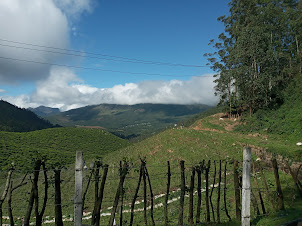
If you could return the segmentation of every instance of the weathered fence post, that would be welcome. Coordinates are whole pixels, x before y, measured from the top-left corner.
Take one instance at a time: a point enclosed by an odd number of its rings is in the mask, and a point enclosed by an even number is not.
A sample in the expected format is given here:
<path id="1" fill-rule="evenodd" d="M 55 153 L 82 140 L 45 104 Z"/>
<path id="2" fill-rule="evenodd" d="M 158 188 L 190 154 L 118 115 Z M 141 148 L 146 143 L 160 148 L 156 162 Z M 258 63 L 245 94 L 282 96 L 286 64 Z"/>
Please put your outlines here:
<path id="1" fill-rule="evenodd" d="M 259 183 L 258 185 L 257 177 L 255 169 L 255 162 L 253 162 L 253 168 L 254 180 L 256 187 L 258 191 L 260 201 L 263 214 L 266 214 L 265 206 L 263 200 L 261 192 L 259 188 Z"/>
<path id="2" fill-rule="evenodd" d="M 77 226 L 81 226 L 82 224 L 82 193 L 83 187 L 82 189 L 83 171 L 82 172 L 83 164 L 83 154 L 81 151 L 77 151 L 76 155 L 75 172 L 75 188 L 74 207 L 74 225 Z"/>
<path id="3" fill-rule="evenodd" d="M 149 186 L 150 193 L 151 203 L 151 212 L 150 212 L 152 224 L 154 226 L 155 224 L 153 211 L 154 207 L 154 196 L 152 188 L 151 183 L 150 177 L 148 172 L 147 167 L 145 167 L 145 171 L 147 178 Z"/>
<path id="4" fill-rule="evenodd" d="M 215 186 L 216 176 L 216 162 L 214 159 L 214 173 L 213 177 L 214 177 L 212 186 L 210 196 L 210 202 L 213 218 L 213 222 L 217 221 L 215 219 L 214 205 L 213 207 L 212 197 Z"/>
<path id="5" fill-rule="evenodd" d="M 180 161 L 181 173 L 181 186 L 180 203 L 179 214 L 178 225 L 181 226 L 183 225 L 183 215 L 184 205 L 185 189 L 185 172 L 184 161 L 182 161 L 184 160 Z"/>
<path id="6" fill-rule="evenodd" d="M 209 166 L 205 167 L 205 172 L 206 188 L 205 200 L 206 202 L 206 222 L 209 223 L 210 223 L 210 212 L 209 195 L 209 172 L 211 163 L 209 159 L 208 161 L 208 165 Z"/>
<path id="7" fill-rule="evenodd" d="M 272 166 L 273 164 L 275 178 L 277 189 L 277 195 L 278 199 L 277 206 L 278 210 L 283 210 L 285 209 L 284 205 L 284 201 L 283 194 L 281 187 L 280 178 L 279 180 L 278 166 L 277 162 L 275 158 L 273 158 L 272 161 Z"/>
<path id="8" fill-rule="evenodd" d="M 167 177 L 168 175 L 167 187 L 165 199 L 164 209 L 165 221 L 165 225 L 168 225 L 168 205 L 169 193 L 170 187 L 171 177 L 170 162 L 168 161 L 167 160 L 168 170 Z"/>
<path id="9" fill-rule="evenodd" d="M 194 199 L 193 201 L 194 190 L 195 172 L 195 167 L 192 167 L 192 172 L 190 184 L 189 202 L 189 213 L 188 222 L 190 225 L 194 225 L 193 213 L 194 207 L 193 209 L 194 202 L 193 204 Z"/>
<path id="10" fill-rule="evenodd" d="M 251 148 L 249 147 L 245 147 L 243 151 L 243 170 L 242 175 L 243 173 L 242 192 L 242 224 L 240 225 L 245 226 L 250 226 L 250 211 L 251 191 L 251 185 L 250 181 L 251 173 Z"/>
<path id="11" fill-rule="evenodd" d="M 229 220 L 230 222 L 231 220 L 231 218 L 228 212 L 226 201 L 226 197 L 227 185 L 227 161 L 225 162 L 224 177 L 224 204 L 225 212 Z"/>
<path id="12" fill-rule="evenodd" d="M 198 198 L 197 202 L 196 219 L 196 224 L 199 224 L 200 222 L 201 206 L 201 197 L 202 199 L 201 194 L 201 174 L 203 170 L 204 166 L 204 161 L 205 163 L 204 159 L 203 162 L 196 168 L 198 184 L 197 187 Z"/>
<path id="13" fill-rule="evenodd" d="M 148 225 L 147 218 L 147 187 L 146 176 L 146 172 L 145 167 L 146 169 L 146 164 L 145 162 L 143 169 L 143 189 L 144 205 L 144 221 L 146 226 Z"/>
<path id="14" fill-rule="evenodd" d="M 240 192 L 239 177 L 238 166 L 238 162 L 236 159 L 234 162 L 234 188 L 235 196 L 236 212 L 236 217 L 239 221 L 241 217 L 240 202 Z"/>
<path id="15" fill-rule="evenodd" d="M 144 168 L 145 162 L 143 161 L 141 161 L 140 173 L 139 175 L 138 184 L 136 188 L 136 189 L 131 205 L 131 213 L 130 224 L 128 225 L 132 226 L 133 225 L 134 213 L 134 208 L 136 199 L 137 199 L 140 186 L 141 182 L 141 179 L 144 172 Z"/>
<path id="16" fill-rule="evenodd" d="M 116 193 L 115 197 L 111 214 L 108 226 L 112 226 L 115 219 L 115 215 L 117 208 L 120 197 L 123 191 L 123 187 L 126 176 L 128 173 L 128 169 L 129 165 L 128 162 L 124 162 L 123 167 L 119 169 L 120 173 L 120 179 L 118 187 Z"/>
<path id="17" fill-rule="evenodd" d="M 219 164 L 219 168 L 218 181 L 218 185 L 217 190 L 218 188 L 217 195 L 217 221 L 219 225 L 220 221 L 220 198 L 221 182 L 222 166 L 222 162 L 220 159 Z"/>

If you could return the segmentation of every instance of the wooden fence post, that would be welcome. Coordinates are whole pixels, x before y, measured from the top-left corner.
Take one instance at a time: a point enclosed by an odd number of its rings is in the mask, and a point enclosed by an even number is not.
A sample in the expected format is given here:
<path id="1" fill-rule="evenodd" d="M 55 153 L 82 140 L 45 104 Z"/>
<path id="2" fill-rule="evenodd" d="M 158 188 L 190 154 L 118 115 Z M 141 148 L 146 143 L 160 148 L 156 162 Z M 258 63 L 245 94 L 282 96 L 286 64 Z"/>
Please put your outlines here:
<path id="1" fill-rule="evenodd" d="M 224 204 L 225 212 L 230 222 L 231 220 L 231 218 L 228 212 L 226 201 L 226 197 L 227 185 L 227 164 L 228 164 L 226 160 L 225 164 L 224 173 Z"/>
<path id="2" fill-rule="evenodd" d="M 201 206 L 201 184 L 202 186 L 201 181 L 201 174 L 203 171 L 205 161 L 203 159 L 203 162 L 196 168 L 198 184 L 197 187 L 198 199 L 197 203 L 196 218 L 196 224 L 199 224 L 200 222 Z"/>
<path id="3" fill-rule="evenodd" d="M 240 225 L 245 226 L 250 226 L 250 211 L 251 191 L 251 185 L 250 181 L 251 173 L 251 148 L 249 147 L 245 147 L 243 151 L 243 170 L 242 175 L 243 173 L 242 192 L 242 221 L 241 219 L 242 224 Z"/>
<path id="4" fill-rule="evenodd" d="M 141 179 L 144 172 L 144 164 L 145 164 L 142 160 L 141 162 L 140 173 L 139 175 L 138 184 L 136 188 L 136 189 L 131 205 L 131 213 L 130 224 L 128 225 L 132 226 L 133 225 L 134 213 L 134 208 L 136 199 L 137 199 L 140 186 L 141 182 Z"/>
<path id="5" fill-rule="evenodd" d="M 221 170 L 222 166 L 222 162 L 220 159 L 219 163 L 219 167 L 218 180 L 218 185 L 217 190 L 218 188 L 217 195 L 217 221 L 219 225 L 220 223 L 220 198 L 221 182 L 221 178 L 222 174 L 221 176 L 222 172 L 221 174 L 222 168 Z"/>
<path id="6" fill-rule="evenodd" d="M 193 197 L 194 193 L 195 171 L 195 167 L 192 167 L 192 172 L 190 184 L 189 202 L 189 213 L 188 222 L 190 225 L 194 225 L 193 212 L 194 208 L 193 207 L 194 203 L 192 202 L 194 201 Z"/>
<path id="7" fill-rule="evenodd" d="M 184 160 L 180 161 L 181 171 L 181 186 L 180 203 L 179 214 L 178 225 L 181 226 L 183 225 L 183 215 L 184 205 L 185 189 L 185 172 L 184 161 L 182 161 Z"/>
<path id="8" fill-rule="evenodd" d="M 165 221 L 165 225 L 168 225 L 168 206 L 169 192 L 170 188 L 171 176 L 170 163 L 171 162 L 167 161 L 168 169 L 167 177 L 168 176 L 167 186 L 165 200 L 164 209 Z"/>
<path id="9" fill-rule="evenodd" d="M 114 222 L 115 218 L 115 215 L 117 208 L 120 197 L 123 191 L 123 187 L 126 176 L 128 173 L 128 166 L 129 168 L 128 162 L 124 162 L 123 167 L 119 169 L 120 175 L 120 179 L 118 187 L 116 193 L 110 218 L 108 226 L 112 226 Z"/>
<path id="10" fill-rule="evenodd" d="M 236 212 L 236 217 L 239 221 L 241 217 L 240 202 L 240 192 L 239 177 L 238 166 L 238 162 L 236 159 L 234 162 L 234 188 L 235 196 Z"/>
<path id="11" fill-rule="evenodd" d="M 272 166 L 273 164 L 275 178 L 277 189 L 277 198 L 278 196 L 277 206 L 278 210 L 283 210 L 285 209 L 284 205 L 284 201 L 283 194 L 281 187 L 280 178 L 279 180 L 278 166 L 277 162 L 275 158 L 273 158 L 272 161 Z"/>
<path id="12" fill-rule="evenodd" d="M 74 225 L 77 226 L 81 226 L 82 224 L 82 193 L 83 187 L 82 189 L 83 171 L 82 172 L 83 164 L 83 154 L 81 151 L 77 151 L 76 155 L 75 172 L 75 188 L 74 207 Z"/>
<path id="13" fill-rule="evenodd" d="M 206 202 L 206 222 L 209 223 L 210 223 L 210 212 L 209 195 L 209 172 L 211 163 L 209 159 L 208 161 L 208 164 L 206 168 L 205 166 L 205 172 L 206 188 L 205 200 Z"/>

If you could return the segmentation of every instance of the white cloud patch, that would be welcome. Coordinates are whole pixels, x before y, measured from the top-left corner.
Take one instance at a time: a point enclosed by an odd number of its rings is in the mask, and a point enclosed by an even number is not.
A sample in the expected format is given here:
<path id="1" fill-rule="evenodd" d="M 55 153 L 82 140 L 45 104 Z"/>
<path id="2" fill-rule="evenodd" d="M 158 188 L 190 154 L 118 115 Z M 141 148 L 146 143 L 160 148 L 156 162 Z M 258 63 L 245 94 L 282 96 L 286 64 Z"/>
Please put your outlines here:
<path id="1" fill-rule="evenodd" d="M 7 91 L 3 89 L 0 89 L 0 93 L 3 93 Z"/>
<path id="2" fill-rule="evenodd" d="M 193 77 L 187 81 L 176 80 L 166 81 L 145 81 L 137 84 L 133 83 L 127 83 L 123 85 L 116 85 L 111 88 L 97 88 L 83 83 L 71 70 L 60 67 L 53 67 L 49 78 L 38 83 L 35 92 L 28 96 L 24 95 L 16 97 L 4 97 L 2 98 L 20 107 L 36 107 L 41 105 L 59 108 L 63 111 L 84 106 L 104 103 L 117 104 L 124 104 L 153 103 L 176 104 L 201 104 L 214 105 L 218 102 L 218 98 L 214 96 L 214 78 L 210 75 L 199 76 Z"/>
<path id="3" fill-rule="evenodd" d="M 76 18 L 83 13 L 88 12 L 88 13 L 92 12 L 95 2 L 90 0 L 54 0 L 54 1 L 58 7 L 62 9 L 64 13 L 65 13 L 73 18 Z"/>
<path id="4" fill-rule="evenodd" d="M 69 42 L 69 36 L 70 32 L 76 33 L 76 30 L 72 31 L 72 18 L 78 18 L 83 12 L 91 12 L 92 8 L 92 0 L 0 0 L 0 38 L 10 41 L 15 41 L 25 43 L 35 44 L 43 46 L 54 46 L 60 48 L 68 48 Z M 12 84 L 27 81 L 36 81 L 48 78 L 51 66 L 5 59 L 0 59 L 0 83 Z M 14 46 L 32 48 L 39 48 L 16 43 L 12 43 L 0 40 L 0 56 L 8 58 L 23 59 L 31 61 L 48 62 L 56 62 L 63 57 L 59 55 L 45 52 L 28 50 L 11 47 Z"/>

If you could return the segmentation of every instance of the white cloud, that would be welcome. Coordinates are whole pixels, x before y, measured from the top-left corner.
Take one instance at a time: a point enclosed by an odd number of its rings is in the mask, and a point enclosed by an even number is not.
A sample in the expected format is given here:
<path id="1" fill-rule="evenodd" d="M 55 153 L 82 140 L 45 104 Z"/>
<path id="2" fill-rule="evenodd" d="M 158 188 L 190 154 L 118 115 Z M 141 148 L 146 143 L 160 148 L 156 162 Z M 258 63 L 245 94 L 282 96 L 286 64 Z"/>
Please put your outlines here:
<path id="1" fill-rule="evenodd" d="M 62 9 L 64 13 L 73 18 L 77 18 L 80 15 L 85 12 L 89 12 L 88 13 L 92 12 L 95 2 L 91 0 L 54 0 L 54 1 L 58 7 Z"/>
<path id="2" fill-rule="evenodd" d="M 92 4 L 92 0 L 0 0 L 0 38 L 5 40 L 36 44 L 43 46 L 54 46 L 60 48 L 68 48 L 69 42 L 69 32 L 77 33 L 76 29 L 72 23 L 73 18 L 78 18 L 83 12 L 89 12 L 93 9 Z M 0 82 L 9 84 L 18 83 L 25 81 L 36 81 L 48 78 L 51 66 L 4 59 L 0 59 Z M 2 45 L 20 46 L 24 46 L 20 44 L 6 42 L 0 40 L 0 56 L 8 58 L 26 59 L 31 61 L 48 62 L 52 63 L 58 60 L 62 60 L 62 56 L 55 54 L 45 52 L 20 49 Z M 33 48 L 34 47 L 26 46 L 27 47 Z"/>
<path id="3" fill-rule="evenodd" d="M 99 104 L 104 103 L 121 104 L 154 103 L 177 104 L 203 104 L 214 105 L 218 102 L 218 98 L 214 96 L 214 78 L 210 75 L 199 76 L 193 77 L 187 81 L 176 80 L 166 81 L 145 81 L 137 84 L 133 83 L 127 83 L 123 85 L 116 85 L 111 88 L 96 88 L 83 83 L 71 70 L 60 67 L 53 67 L 49 78 L 38 83 L 35 92 L 30 95 L 24 95 L 16 97 L 2 97 L 20 107 L 36 107 L 42 105 L 59 108 L 63 111 L 88 105 Z"/>
<path id="4" fill-rule="evenodd" d="M 0 93 L 2 93 L 6 92 L 4 89 L 0 89 Z"/>

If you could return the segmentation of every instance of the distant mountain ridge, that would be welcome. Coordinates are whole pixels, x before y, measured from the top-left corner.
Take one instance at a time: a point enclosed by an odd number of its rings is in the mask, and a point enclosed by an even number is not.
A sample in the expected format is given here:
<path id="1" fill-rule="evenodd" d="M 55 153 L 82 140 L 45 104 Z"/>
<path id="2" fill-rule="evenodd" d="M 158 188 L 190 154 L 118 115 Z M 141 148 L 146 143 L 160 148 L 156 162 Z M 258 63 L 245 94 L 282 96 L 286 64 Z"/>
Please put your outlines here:
<path id="1" fill-rule="evenodd" d="M 44 129 L 49 128 L 53 128 L 54 126 L 48 121 L 37 116 L 36 114 L 31 111 L 17 107 L 7 102 L 6 101 L 0 100 L 0 131 L 17 132 L 25 132 Z"/>
<path id="2" fill-rule="evenodd" d="M 29 108 L 27 109 L 33 112 L 39 116 L 43 117 L 52 115 L 60 113 L 60 112 L 59 108 L 53 108 L 44 106 L 40 106 L 36 108 Z"/>
<path id="3" fill-rule="evenodd" d="M 64 126 L 95 126 L 102 127 L 111 132 L 123 138 L 130 138 L 138 136 L 151 134 L 181 121 L 186 120 L 192 116 L 203 112 L 212 107 L 205 105 L 188 105 L 166 104 L 143 104 L 129 105 L 107 104 L 101 104 L 99 105 L 93 105 L 71 110 L 54 115 L 45 116 L 45 118 L 54 124 L 58 124 Z"/>

